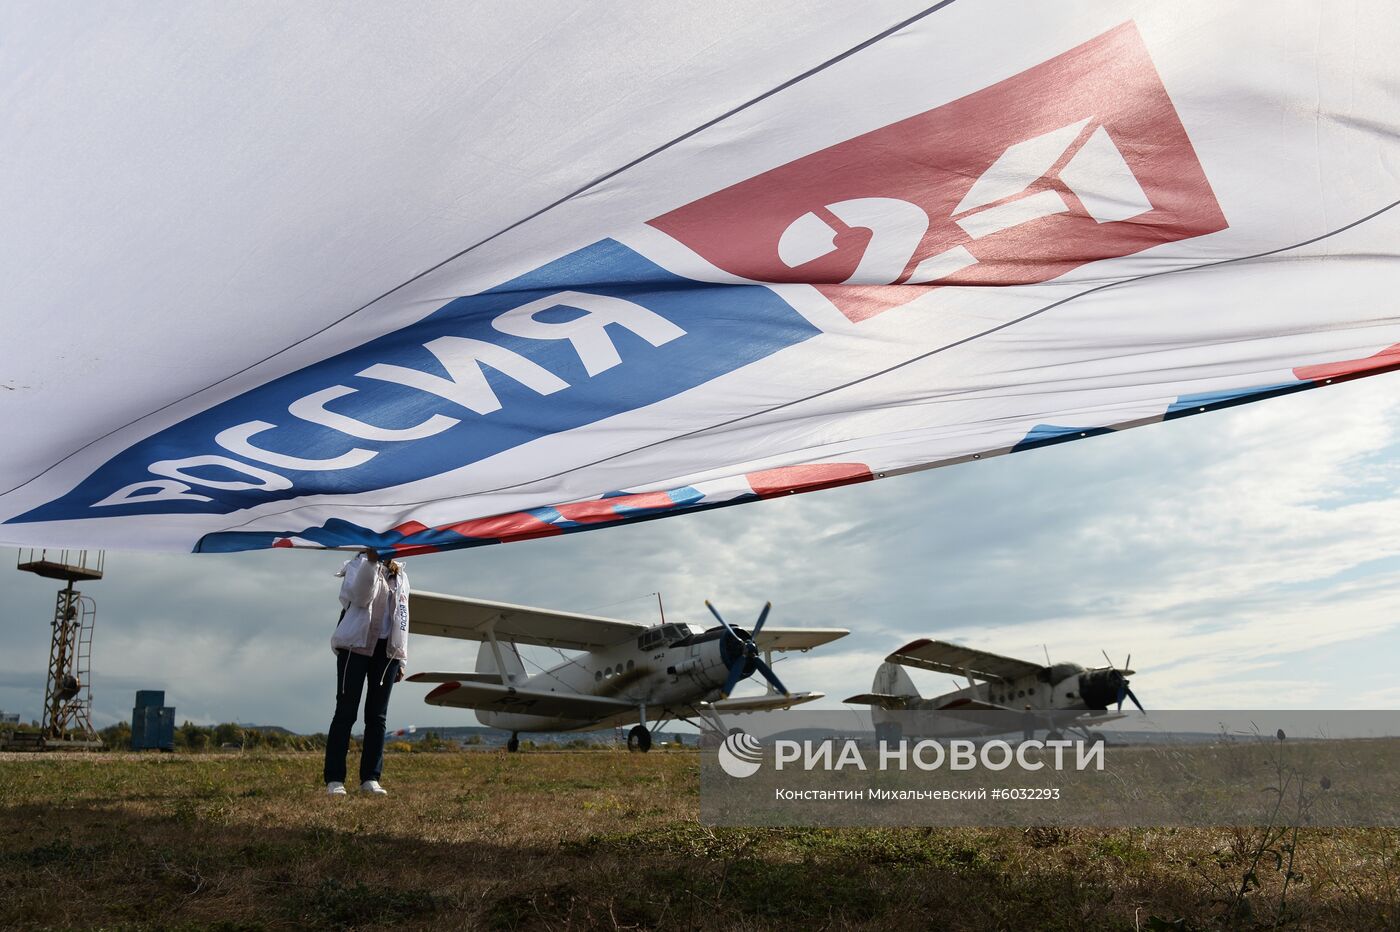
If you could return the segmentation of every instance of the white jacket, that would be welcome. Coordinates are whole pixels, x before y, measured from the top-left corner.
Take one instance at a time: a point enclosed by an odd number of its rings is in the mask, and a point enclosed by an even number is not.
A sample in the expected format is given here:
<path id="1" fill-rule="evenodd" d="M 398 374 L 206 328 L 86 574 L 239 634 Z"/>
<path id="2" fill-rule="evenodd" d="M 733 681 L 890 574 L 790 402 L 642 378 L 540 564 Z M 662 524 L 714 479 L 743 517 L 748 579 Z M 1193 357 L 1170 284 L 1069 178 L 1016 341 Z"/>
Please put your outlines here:
<path id="1" fill-rule="evenodd" d="M 400 569 L 395 587 L 390 585 L 383 562 L 371 562 L 363 553 L 346 563 L 338 575 L 343 576 L 340 592 L 343 615 L 331 638 L 332 650 L 347 649 L 357 653 L 373 654 L 385 611 L 392 614 L 386 648 L 387 658 L 406 664 L 407 656 L 406 647 L 409 623 L 409 582 L 406 570 Z"/>

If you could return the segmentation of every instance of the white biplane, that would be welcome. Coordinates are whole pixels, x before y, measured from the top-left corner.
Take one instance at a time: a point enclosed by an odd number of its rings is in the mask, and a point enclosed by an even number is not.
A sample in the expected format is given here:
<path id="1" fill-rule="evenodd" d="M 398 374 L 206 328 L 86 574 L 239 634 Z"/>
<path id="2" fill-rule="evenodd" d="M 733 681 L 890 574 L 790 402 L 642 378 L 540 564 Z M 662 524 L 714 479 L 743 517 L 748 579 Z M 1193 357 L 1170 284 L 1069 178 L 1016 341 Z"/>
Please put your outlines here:
<path id="1" fill-rule="evenodd" d="M 1041 664 L 923 637 L 898 648 L 877 668 L 871 692 L 846 698 L 845 703 L 871 706 L 876 733 L 882 740 L 897 741 L 904 726 L 912 722 L 937 732 L 928 737 L 951 737 L 1044 728 L 1053 740 L 1070 728 L 1088 735 L 1084 728 L 1119 719 L 1124 699 L 1143 709 L 1129 685 L 1131 654 L 1121 669 L 1106 656 L 1108 667 L 1090 668 L 1067 662 Z M 904 668 L 910 667 L 965 677 L 969 686 L 933 697 L 922 697 Z M 939 716 L 911 717 L 908 712 L 939 712 Z M 1109 705 L 1116 702 L 1117 710 L 1110 713 Z"/>
<path id="2" fill-rule="evenodd" d="M 508 750 L 518 750 L 518 733 L 608 728 L 635 723 L 628 735 L 628 750 L 647 751 L 651 745 L 651 720 L 663 728 L 665 721 L 698 719 L 724 732 L 723 714 L 775 710 L 822 698 L 822 692 L 790 693 L 771 669 L 772 652 L 806 651 L 843 637 L 850 631 L 837 628 L 764 627 L 772 603 L 766 604 L 751 632 L 732 627 L 706 602 L 720 625 L 698 633 L 685 624 L 666 623 L 650 626 L 635 622 L 426 592 L 411 593 L 411 633 L 482 641 L 474 672 L 424 672 L 407 677 L 410 682 L 439 684 L 424 697 L 428 704 L 474 709 L 481 724 L 511 732 Z M 534 645 L 559 649 L 564 662 L 529 675 L 516 645 Z M 762 696 L 730 698 L 738 683 L 757 672 L 768 682 L 768 692 Z M 565 650 L 584 652 L 572 658 L 562 654 Z"/>

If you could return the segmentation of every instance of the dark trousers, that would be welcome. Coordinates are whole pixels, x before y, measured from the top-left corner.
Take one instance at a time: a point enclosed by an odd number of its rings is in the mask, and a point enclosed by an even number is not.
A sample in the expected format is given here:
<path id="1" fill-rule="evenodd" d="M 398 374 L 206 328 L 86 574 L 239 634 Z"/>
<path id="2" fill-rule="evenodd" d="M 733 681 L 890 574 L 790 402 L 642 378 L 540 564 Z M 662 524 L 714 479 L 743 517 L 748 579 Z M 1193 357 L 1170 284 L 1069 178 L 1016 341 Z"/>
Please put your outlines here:
<path id="1" fill-rule="evenodd" d="M 360 767 L 360 781 L 378 780 L 382 772 L 384 739 L 390 694 L 398 671 L 399 661 L 386 658 L 386 639 L 379 639 L 372 657 L 337 649 L 337 688 L 335 712 L 327 737 L 324 777 L 325 782 L 345 782 L 346 762 L 351 731 L 356 719 L 362 690 L 367 680 L 369 684 L 364 706 L 364 737 Z"/>

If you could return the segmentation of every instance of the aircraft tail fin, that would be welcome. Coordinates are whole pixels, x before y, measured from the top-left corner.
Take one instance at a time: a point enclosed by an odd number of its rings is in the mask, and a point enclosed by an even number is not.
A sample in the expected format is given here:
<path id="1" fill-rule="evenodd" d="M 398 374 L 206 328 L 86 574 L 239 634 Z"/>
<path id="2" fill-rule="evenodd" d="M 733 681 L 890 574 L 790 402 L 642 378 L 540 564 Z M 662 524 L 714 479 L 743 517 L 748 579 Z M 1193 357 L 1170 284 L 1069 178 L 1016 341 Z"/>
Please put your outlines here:
<path id="1" fill-rule="evenodd" d="M 489 641 L 483 641 L 479 646 L 475 669 L 478 674 L 500 674 L 505 684 L 522 682 L 528 678 L 516 645 L 510 642 L 498 641 L 497 645 L 499 649 L 501 663 L 505 669 L 498 669 L 495 650 Z"/>
<path id="2" fill-rule="evenodd" d="M 897 664 L 886 662 L 880 665 L 875 674 L 872 693 L 900 697 L 917 698 L 921 695 L 903 667 Z"/>

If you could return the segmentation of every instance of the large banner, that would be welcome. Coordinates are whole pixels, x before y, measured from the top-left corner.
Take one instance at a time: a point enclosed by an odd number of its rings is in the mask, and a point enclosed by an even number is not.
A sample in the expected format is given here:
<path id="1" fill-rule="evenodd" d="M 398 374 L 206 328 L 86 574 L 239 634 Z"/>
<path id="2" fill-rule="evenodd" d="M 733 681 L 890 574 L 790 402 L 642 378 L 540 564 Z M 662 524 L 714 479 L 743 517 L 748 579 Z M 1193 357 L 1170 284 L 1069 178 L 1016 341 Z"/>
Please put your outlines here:
<path id="1" fill-rule="evenodd" d="M 296 546 L 372 546 L 405 554 L 532 538 L 851 483 L 1043 446 L 1382 372 L 1400 364 L 1400 58 L 1400 20 L 1390 4 L 960 3 L 733 6 L 600 7 L 538 6 L 391 19 L 391 11 L 147 6 L 11 11 L 2 88 L 4 342 L 0 346 L 0 539 L 7 543 L 217 551 Z"/>

